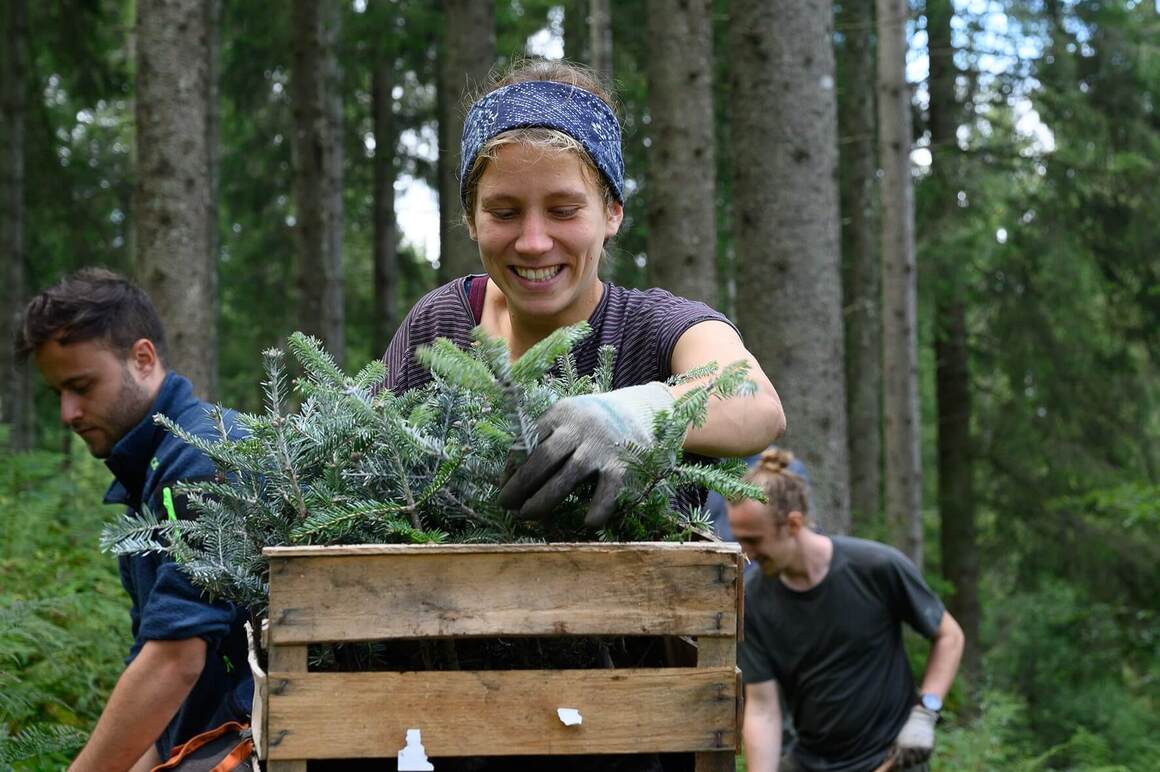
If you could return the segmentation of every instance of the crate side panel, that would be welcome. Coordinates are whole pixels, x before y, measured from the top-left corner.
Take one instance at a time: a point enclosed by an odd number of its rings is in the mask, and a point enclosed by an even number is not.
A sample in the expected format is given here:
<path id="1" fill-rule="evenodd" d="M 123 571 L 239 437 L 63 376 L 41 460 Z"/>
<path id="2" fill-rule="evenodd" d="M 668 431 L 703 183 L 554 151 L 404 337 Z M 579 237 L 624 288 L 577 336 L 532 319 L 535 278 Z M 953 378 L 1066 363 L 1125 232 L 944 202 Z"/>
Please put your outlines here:
<path id="1" fill-rule="evenodd" d="M 664 635 L 735 637 L 737 628 L 736 593 L 740 578 L 735 554 L 714 550 L 637 550 L 520 552 L 414 552 L 372 555 L 272 557 L 270 575 L 271 641 L 278 644 L 459 636 Z"/>
<path id="2" fill-rule="evenodd" d="M 428 757 L 548 754 L 582 754 L 732 750 L 737 741 L 735 677 L 732 667 L 580 671 L 509 671 L 341 674 L 337 673 L 271 673 L 269 759 L 276 760 L 312 758 L 393 758 L 405 744 L 406 729 L 420 729 Z M 557 708 L 577 708 L 583 720 L 579 726 L 565 726 L 557 714 Z"/>

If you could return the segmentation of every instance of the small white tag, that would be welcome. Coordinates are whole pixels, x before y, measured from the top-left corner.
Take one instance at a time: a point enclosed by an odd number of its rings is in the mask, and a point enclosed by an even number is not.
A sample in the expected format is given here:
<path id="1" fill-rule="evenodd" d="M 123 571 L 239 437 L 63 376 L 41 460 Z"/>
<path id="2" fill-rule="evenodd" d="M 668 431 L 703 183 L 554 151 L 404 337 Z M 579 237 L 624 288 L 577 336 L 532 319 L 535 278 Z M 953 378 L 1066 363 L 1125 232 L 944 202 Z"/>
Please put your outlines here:
<path id="1" fill-rule="evenodd" d="M 578 709 L 572 708 L 558 708 L 557 713 L 560 720 L 565 726 L 573 726 L 582 724 L 582 717 Z"/>
<path id="2" fill-rule="evenodd" d="M 397 772 L 433 772 L 434 768 L 433 764 L 429 762 L 422 744 L 420 729 L 407 729 L 406 734 L 406 746 L 397 754 Z"/>

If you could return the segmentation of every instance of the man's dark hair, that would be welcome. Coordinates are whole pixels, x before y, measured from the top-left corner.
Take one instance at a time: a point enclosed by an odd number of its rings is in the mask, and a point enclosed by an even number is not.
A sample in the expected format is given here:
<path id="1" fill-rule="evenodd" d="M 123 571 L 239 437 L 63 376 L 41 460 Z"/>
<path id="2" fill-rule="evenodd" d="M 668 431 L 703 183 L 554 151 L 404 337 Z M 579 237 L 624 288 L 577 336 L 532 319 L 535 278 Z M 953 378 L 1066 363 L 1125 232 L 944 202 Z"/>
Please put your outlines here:
<path id="1" fill-rule="evenodd" d="M 84 268 L 34 297 L 27 305 L 15 341 L 16 354 L 22 360 L 26 359 L 45 343 L 56 340 L 63 345 L 99 339 L 118 355 L 125 356 L 137 340 L 147 338 L 152 342 L 163 365 L 167 358 L 167 348 L 163 326 L 155 307 L 146 293 L 123 276 L 103 268 Z"/>

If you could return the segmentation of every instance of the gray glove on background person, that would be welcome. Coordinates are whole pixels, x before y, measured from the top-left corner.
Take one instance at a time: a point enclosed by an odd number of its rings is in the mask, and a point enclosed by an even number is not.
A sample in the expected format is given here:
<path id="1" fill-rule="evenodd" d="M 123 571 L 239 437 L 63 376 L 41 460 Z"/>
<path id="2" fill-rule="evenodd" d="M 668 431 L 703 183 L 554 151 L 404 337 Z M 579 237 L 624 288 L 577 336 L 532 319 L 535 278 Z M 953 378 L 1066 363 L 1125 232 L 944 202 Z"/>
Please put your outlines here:
<path id="1" fill-rule="evenodd" d="M 602 527 L 613 513 L 618 495 L 624 484 L 626 469 L 619 456 L 621 448 L 628 441 L 645 447 L 653 443 L 653 419 L 657 412 L 671 408 L 675 400 L 668 387 L 658 381 L 603 393 L 565 398 L 553 405 L 539 420 L 540 441 L 535 449 L 502 488 L 499 501 L 506 509 L 517 510 L 520 518 L 546 518 L 580 482 L 595 474 L 599 479 L 584 523 L 591 527 Z"/>
<path id="2" fill-rule="evenodd" d="M 901 769 L 924 762 L 930 757 L 934 746 L 934 732 L 938 717 L 938 713 L 916 704 L 912 709 L 909 717 L 896 739 L 894 756 L 897 768 Z"/>

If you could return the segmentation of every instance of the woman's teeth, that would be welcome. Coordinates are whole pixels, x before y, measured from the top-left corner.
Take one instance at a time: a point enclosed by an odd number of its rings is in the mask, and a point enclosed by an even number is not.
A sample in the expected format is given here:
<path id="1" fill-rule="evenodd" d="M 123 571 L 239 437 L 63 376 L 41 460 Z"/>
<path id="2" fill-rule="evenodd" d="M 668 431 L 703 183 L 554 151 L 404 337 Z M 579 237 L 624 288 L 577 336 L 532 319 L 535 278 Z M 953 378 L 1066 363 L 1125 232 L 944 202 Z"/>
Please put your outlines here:
<path id="1" fill-rule="evenodd" d="M 522 278 L 533 281 L 545 281 L 552 278 L 560 272 L 562 266 L 555 266 L 547 268 L 537 269 L 533 269 L 513 266 L 514 271 Z"/>

